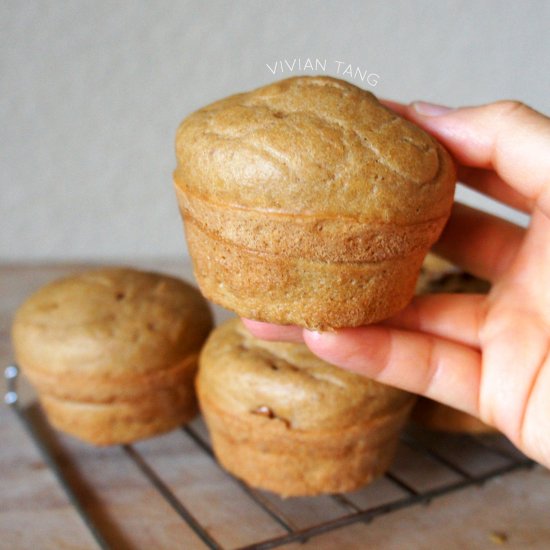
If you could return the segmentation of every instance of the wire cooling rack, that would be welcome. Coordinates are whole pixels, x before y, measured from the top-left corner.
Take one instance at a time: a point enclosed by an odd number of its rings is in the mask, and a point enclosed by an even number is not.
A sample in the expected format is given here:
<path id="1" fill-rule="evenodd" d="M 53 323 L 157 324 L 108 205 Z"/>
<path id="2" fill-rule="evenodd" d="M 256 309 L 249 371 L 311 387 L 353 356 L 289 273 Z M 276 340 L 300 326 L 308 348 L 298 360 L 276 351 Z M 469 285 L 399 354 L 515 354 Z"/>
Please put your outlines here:
<path id="1" fill-rule="evenodd" d="M 470 486 L 481 485 L 488 480 L 518 469 L 531 467 L 534 463 L 516 450 L 504 437 L 499 435 L 483 436 L 462 435 L 454 436 L 430 433 L 413 427 L 404 432 L 393 466 L 380 480 L 357 492 L 309 498 L 281 499 L 270 493 L 253 489 L 221 470 L 258 509 L 274 524 L 279 534 L 265 537 L 237 547 L 241 550 L 261 550 L 278 547 L 293 542 L 304 542 L 318 535 L 359 522 L 370 522 L 376 517 L 420 503 L 428 504 L 435 498 Z M 45 421 L 36 405 L 22 406 L 17 390 L 18 366 L 12 365 L 5 369 L 7 388 L 4 400 L 12 409 L 39 450 L 45 462 L 53 472 L 68 498 L 101 548 L 108 549 L 117 547 L 90 511 L 82 494 L 82 488 L 76 488 L 67 472 L 71 457 L 61 457 L 44 433 Z M 233 548 L 219 539 L 192 508 L 184 503 L 170 484 L 138 445 L 122 445 L 121 449 L 126 460 L 134 465 L 143 477 L 200 539 L 206 548 L 217 549 Z M 199 420 L 181 429 L 181 436 L 201 451 L 201 460 L 208 461 L 217 466 L 204 424 Z M 299 511 L 306 506 L 310 512 L 310 520 L 304 523 Z M 144 516 L 141 521 L 155 521 Z"/>

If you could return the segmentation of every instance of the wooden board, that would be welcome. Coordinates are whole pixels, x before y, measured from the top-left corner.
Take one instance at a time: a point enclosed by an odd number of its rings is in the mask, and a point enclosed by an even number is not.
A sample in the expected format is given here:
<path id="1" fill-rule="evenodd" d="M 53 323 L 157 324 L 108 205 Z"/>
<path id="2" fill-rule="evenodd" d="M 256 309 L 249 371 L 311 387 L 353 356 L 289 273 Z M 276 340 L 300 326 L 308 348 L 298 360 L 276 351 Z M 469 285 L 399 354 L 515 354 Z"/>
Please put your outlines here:
<path id="1" fill-rule="evenodd" d="M 50 443 L 91 517 L 114 548 L 203 548 L 207 547 L 140 469 L 139 461 L 153 470 L 164 485 L 223 548 L 236 548 L 286 533 L 285 528 L 260 507 L 239 483 L 220 469 L 210 455 L 186 432 L 180 430 L 133 445 L 134 458 L 121 447 L 97 449 L 46 429 Z M 284 548 L 346 549 L 467 548 L 545 549 L 550 547 L 550 473 L 541 466 L 528 471 L 519 471 L 491 480 L 482 487 L 471 487 L 434 500 L 429 506 L 417 505 L 377 518 L 369 524 L 359 523 L 318 536 L 303 544 L 289 543 Z M 6 405 L 0 411 L 0 548 L 96 548 L 95 542 L 13 413 Z M 405 492 L 385 477 L 366 489 L 347 495 L 348 503 L 329 497 L 283 500 L 268 493 L 257 493 L 266 506 L 275 508 L 293 528 L 299 529 L 349 513 L 349 507 L 368 508 L 403 498 Z M 86 269 L 87 265 L 0 266 L 0 365 L 5 366 L 12 360 L 9 333 L 13 312 L 28 293 L 56 277 Z M 458 475 L 404 444 L 391 471 L 415 490 L 425 491 L 456 481 Z M 485 470 L 501 466 L 506 460 L 493 453 L 483 453 L 454 438 L 437 442 L 439 451 L 459 463 L 470 475 L 482 475 Z M 135 264 L 191 279 L 190 266 L 178 262 Z M 192 424 L 197 435 L 207 438 L 204 426 L 199 419 Z M 33 390 L 23 384 L 22 393 L 26 402 L 33 402 Z M 217 320 L 229 317 L 229 313 L 216 308 Z"/>

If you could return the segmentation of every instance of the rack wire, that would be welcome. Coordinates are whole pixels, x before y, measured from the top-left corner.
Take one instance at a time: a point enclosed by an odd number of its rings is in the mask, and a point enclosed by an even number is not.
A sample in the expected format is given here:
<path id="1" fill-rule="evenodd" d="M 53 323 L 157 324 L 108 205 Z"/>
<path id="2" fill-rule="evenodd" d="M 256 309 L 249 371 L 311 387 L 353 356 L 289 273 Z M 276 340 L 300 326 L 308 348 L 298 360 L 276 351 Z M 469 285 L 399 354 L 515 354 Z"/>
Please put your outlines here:
<path id="1" fill-rule="evenodd" d="M 304 542 L 321 534 L 359 522 L 367 523 L 378 517 L 420 503 L 428 504 L 437 497 L 472 486 L 481 485 L 491 479 L 519 469 L 532 467 L 534 463 L 516 450 L 503 436 L 486 437 L 470 435 L 453 436 L 435 435 L 413 427 L 403 433 L 394 466 L 385 475 L 385 479 L 399 495 L 381 504 L 365 505 L 354 495 L 334 494 L 329 497 L 341 512 L 335 517 L 318 521 L 312 525 L 302 526 L 284 509 L 283 500 L 274 498 L 267 493 L 252 488 L 224 471 L 254 503 L 282 530 L 282 534 L 239 547 L 239 550 L 265 550 L 293 542 Z M 109 549 L 114 547 L 87 509 L 66 471 L 66 462 L 61 460 L 44 435 L 29 407 L 21 405 L 17 387 L 19 368 L 11 364 L 4 371 L 7 387 L 5 401 L 13 411 L 38 449 L 43 458 L 100 548 Z M 191 508 L 186 506 L 160 474 L 134 445 L 122 445 L 121 448 L 127 460 L 133 463 L 148 482 L 199 538 L 207 548 L 221 550 L 225 548 L 196 516 Z M 406 455 L 406 449 L 438 466 L 440 472 L 446 472 L 446 481 L 434 486 L 411 481 L 421 467 L 410 463 Z M 188 438 L 201 451 L 203 459 L 217 464 L 206 433 L 194 425 L 181 427 L 183 436 Z M 299 505 L 301 499 L 292 499 Z M 463 452 L 468 447 L 467 458 Z"/>

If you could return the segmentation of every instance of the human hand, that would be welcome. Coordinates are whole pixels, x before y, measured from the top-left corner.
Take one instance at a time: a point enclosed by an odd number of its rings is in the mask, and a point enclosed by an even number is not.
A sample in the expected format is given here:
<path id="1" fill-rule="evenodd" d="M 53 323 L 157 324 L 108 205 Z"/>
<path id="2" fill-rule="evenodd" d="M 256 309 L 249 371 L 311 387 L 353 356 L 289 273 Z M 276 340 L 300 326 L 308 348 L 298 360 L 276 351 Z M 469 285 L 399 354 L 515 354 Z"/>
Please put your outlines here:
<path id="1" fill-rule="evenodd" d="M 550 468 L 550 119 L 518 102 L 505 101 L 483 106 L 451 110 L 420 102 L 406 106 L 388 101 L 390 107 L 436 136 L 454 156 L 459 165 L 458 180 L 532 216 L 527 229 L 455 202 L 450 220 L 435 248 L 437 252 L 473 274 L 491 281 L 493 285 L 488 296 L 440 294 L 416 297 L 402 312 L 380 324 L 323 333 L 314 332 L 291 326 L 284 327 L 251 321 L 244 322 L 256 336 L 271 340 L 304 341 L 315 354 L 331 363 L 377 380 L 436 400 L 476 416 L 499 429 L 524 453 Z"/>

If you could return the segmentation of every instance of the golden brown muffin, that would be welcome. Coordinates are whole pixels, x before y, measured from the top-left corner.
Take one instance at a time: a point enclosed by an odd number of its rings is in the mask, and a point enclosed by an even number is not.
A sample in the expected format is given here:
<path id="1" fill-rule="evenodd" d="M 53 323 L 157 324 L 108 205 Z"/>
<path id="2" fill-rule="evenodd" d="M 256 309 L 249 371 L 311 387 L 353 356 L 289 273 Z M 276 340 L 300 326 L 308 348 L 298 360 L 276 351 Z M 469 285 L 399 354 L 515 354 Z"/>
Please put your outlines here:
<path id="1" fill-rule="evenodd" d="M 226 469 L 252 486 L 270 490 L 285 496 L 292 496 L 351 491 L 367 483 L 387 469 L 393 456 L 400 430 L 406 420 L 415 399 L 412 395 L 332 366 L 313 355 L 304 344 L 268 342 L 254 338 L 237 318 L 218 327 L 211 335 L 200 356 L 200 366 L 196 384 L 200 405 L 211 434 L 214 450 L 219 461 Z"/>
<path id="2" fill-rule="evenodd" d="M 451 263 L 437 255 L 429 253 L 424 261 L 417 284 L 417 294 L 444 293 L 487 293 L 490 289 L 490 283 L 465 272 Z M 420 398 L 413 409 L 412 418 L 415 423 L 432 430 L 461 433 L 488 433 L 496 431 L 493 427 L 486 424 L 477 418 L 466 413 L 426 398 Z"/>
<path id="3" fill-rule="evenodd" d="M 176 192 L 185 225 L 187 240 L 199 286 L 206 297 L 244 317 L 281 324 L 293 324 L 318 329 L 356 326 L 381 320 L 400 310 L 411 299 L 422 260 L 448 218 L 454 195 L 455 169 L 449 154 L 430 135 L 380 104 L 372 94 L 344 81 L 324 76 L 292 78 L 218 101 L 190 115 L 180 126 L 176 138 L 177 168 L 174 174 Z"/>
<path id="4" fill-rule="evenodd" d="M 197 412 L 194 382 L 199 351 L 212 327 L 211 313 L 204 299 L 195 288 L 173 277 L 126 268 L 104 268 L 61 279 L 44 286 L 26 300 L 16 313 L 12 333 L 16 359 L 36 389 L 49 419 L 55 427 L 88 442 L 101 445 L 129 442 L 169 430 L 191 419 Z"/>
<path id="5" fill-rule="evenodd" d="M 416 294 L 451 293 L 468 293 L 485 294 L 489 291 L 491 286 L 489 282 L 464 271 L 445 259 L 433 253 L 429 253 L 423 262 L 417 282 Z"/>
<path id="6" fill-rule="evenodd" d="M 414 407 L 412 415 L 412 420 L 417 424 L 431 430 L 453 433 L 492 433 L 497 431 L 495 428 L 486 424 L 478 418 L 438 402 L 425 398 L 419 398 Z"/>

